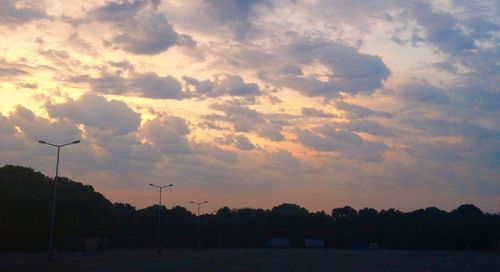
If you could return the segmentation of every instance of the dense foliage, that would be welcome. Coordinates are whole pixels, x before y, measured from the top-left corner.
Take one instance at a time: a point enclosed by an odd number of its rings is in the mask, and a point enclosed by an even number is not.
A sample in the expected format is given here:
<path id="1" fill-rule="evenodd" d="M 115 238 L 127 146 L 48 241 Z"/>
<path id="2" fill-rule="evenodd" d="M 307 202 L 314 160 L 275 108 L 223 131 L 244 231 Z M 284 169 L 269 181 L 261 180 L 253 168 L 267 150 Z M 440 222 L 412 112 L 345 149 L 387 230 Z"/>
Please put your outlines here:
<path id="1" fill-rule="evenodd" d="M 323 212 L 310 212 L 296 204 L 282 204 L 269 210 L 248 208 L 238 209 L 220 208 L 216 214 L 201 215 L 201 242 L 204 247 L 262 247 L 268 239 L 279 237 L 289 238 L 292 247 L 303 247 L 305 238 L 324 239 L 326 248 L 348 248 L 355 244 L 375 242 L 382 248 L 393 249 L 498 250 L 500 235 L 500 214 L 484 214 L 480 209 L 470 204 L 462 205 L 450 213 L 433 207 L 406 213 L 393 209 L 378 211 L 366 207 L 358 211 L 348 206 L 333 209 L 330 214 Z M 129 204 L 112 203 L 89 186 L 60 177 L 58 184 L 57 222 L 55 231 L 57 248 L 65 248 L 67 240 L 90 237 L 107 237 L 111 248 L 136 247 L 155 247 L 158 207 L 153 206 L 138 210 Z M 0 168 L 0 234 L 0 251 L 33 251 L 46 249 L 53 190 L 53 180 L 29 168 L 7 165 Z M 196 247 L 197 217 L 185 208 L 177 206 L 171 209 L 161 207 L 162 219 L 162 244 L 166 247 Z"/>

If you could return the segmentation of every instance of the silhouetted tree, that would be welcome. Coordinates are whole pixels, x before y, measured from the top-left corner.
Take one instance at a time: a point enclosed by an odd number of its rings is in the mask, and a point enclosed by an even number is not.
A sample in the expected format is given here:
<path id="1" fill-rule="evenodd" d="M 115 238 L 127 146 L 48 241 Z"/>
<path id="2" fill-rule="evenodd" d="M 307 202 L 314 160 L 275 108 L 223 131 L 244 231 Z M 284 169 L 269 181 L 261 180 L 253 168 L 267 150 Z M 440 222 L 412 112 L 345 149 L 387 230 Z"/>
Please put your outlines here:
<path id="1" fill-rule="evenodd" d="M 349 206 L 332 209 L 331 214 L 323 212 L 311 212 L 295 204 L 285 203 L 268 210 L 248 208 L 237 209 L 221 208 L 214 214 L 201 215 L 201 241 L 203 247 L 262 247 L 268 239 L 282 237 L 289 238 L 293 247 L 303 247 L 305 238 L 324 239 L 328 248 L 348 248 L 355 244 L 365 244 L 376 241 L 382 248 L 395 249 L 491 250 L 499 248 L 500 230 L 500 214 L 484 214 L 480 209 L 470 204 L 462 205 L 449 213 L 434 207 L 427 208 L 405 213 L 394 209 L 378 211 L 368 208 L 357 210 Z M 117 248 L 136 247 L 155 247 L 158 210 L 156 205 L 140 209 L 124 203 L 111 203 L 102 195 L 94 191 L 93 187 L 60 177 L 55 233 L 57 248 L 63 249 L 68 239 L 95 237 L 109 237 L 111 247 Z M 30 168 L 7 165 L 0 168 L 0 235 L 0 251 L 30 251 L 46 249 L 53 188 L 53 180 Z M 160 210 L 162 218 L 161 233 L 161 243 L 163 247 L 196 247 L 197 217 L 185 208 L 178 206 L 168 209 L 162 206 Z"/>

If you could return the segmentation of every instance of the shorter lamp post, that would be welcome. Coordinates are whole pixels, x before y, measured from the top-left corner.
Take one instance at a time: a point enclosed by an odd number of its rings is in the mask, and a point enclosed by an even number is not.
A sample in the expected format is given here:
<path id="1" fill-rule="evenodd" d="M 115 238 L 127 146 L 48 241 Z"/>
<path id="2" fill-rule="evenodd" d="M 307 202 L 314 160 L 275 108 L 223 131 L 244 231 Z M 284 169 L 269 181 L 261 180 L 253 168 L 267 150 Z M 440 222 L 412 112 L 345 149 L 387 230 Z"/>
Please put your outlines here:
<path id="1" fill-rule="evenodd" d="M 202 249 L 201 248 L 200 239 L 200 206 L 209 202 L 206 201 L 202 202 L 197 202 L 191 201 L 192 204 L 196 204 L 197 206 L 197 240 L 198 250 Z"/>
<path id="2" fill-rule="evenodd" d="M 52 207 L 51 218 L 51 222 L 49 236 L 49 246 L 48 259 L 49 261 L 53 260 L 53 239 L 55 220 L 56 206 L 57 194 L 57 190 L 58 172 L 59 166 L 60 148 L 69 145 L 76 144 L 80 143 L 80 140 L 76 140 L 72 142 L 64 144 L 58 145 L 54 144 L 41 140 L 37 141 L 41 144 L 49 145 L 57 148 L 57 149 L 56 172 L 54 180 L 54 190 Z"/>
<path id="3" fill-rule="evenodd" d="M 167 187 L 171 187 L 174 185 L 172 184 L 171 184 L 163 186 L 159 186 L 152 184 L 148 184 L 151 186 L 160 189 L 159 192 L 159 197 L 158 212 L 158 216 L 157 235 L 157 252 L 160 253 L 161 253 L 160 237 L 161 225 L 161 209 L 162 193 L 162 189 Z"/>

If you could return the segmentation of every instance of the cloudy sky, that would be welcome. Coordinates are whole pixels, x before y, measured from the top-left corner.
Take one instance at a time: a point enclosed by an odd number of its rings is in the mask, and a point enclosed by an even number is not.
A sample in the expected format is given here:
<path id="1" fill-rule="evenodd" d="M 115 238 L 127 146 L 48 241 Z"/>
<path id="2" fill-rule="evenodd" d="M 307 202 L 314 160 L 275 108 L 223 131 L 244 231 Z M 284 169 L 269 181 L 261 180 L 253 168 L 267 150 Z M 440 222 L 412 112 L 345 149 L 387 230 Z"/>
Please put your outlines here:
<path id="1" fill-rule="evenodd" d="M 114 0 L 0 0 L 0 163 L 26 165 L 51 176 L 55 174 L 55 148 L 36 143 L 40 139 L 59 144 L 78 139 L 83 143 L 62 148 L 60 174 L 92 185 L 112 201 L 131 203 L 141 208 L 157 202 L 157 193 L 146 184 L 176 184 L 163 195 L 168 207 L 175 205 L 190 206 L 189 201 L 209 200 L 205 211 L 212 211 L 222 206 L 268 208 L 284 202 L 296 203 L 312 210 L 325 210 L 346 205 L 384 209 L 392 207 L 404 210 L 433 206 L 448 210 L 464 203 L 472 203 L 489 212 L 500 212 L 500 2 L 493 0 L 348 0 Z"/>

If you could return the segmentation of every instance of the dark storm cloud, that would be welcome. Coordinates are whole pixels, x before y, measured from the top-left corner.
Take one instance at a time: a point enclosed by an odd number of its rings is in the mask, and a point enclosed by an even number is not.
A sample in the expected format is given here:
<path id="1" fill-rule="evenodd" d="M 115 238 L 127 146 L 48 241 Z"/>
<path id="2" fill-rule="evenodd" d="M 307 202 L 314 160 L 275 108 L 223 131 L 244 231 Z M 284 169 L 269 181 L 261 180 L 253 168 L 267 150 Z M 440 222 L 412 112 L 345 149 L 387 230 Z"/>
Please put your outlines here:
<path id="1" fill-rule="evenodd" d="M 139 127 L 141 119 L 140 114 L 135 112 L 123 102 L 115 100 L 108 101 L 103 97 L 91 94 L 84 94 L 77 100 L 59 104 L 49 104 L 45 106 L 49 114 L 53 118 L 67 118 L 72 120 L 76 123 L 92 127 L 96 127 L 102 129 L 110 129 L 115 134 L 125 134 L 137 131 Z"/>
<path id="2" fill-rule="evenodd" d="M 384 159 L 384 153 L 387 148 L 382 142 L 372 142 L 366 141 L 356 134 L 345 130 L 336 129 L 334 126 L 328 125 L 324 125 L 308 130 L 298 129 L 295 134 L 299 143 L 311 149 L 323 152 L 338 152 L 343 157 L 348 159 L 372 162 L 380 161 Z"/>
<path id="3" fill-rule="evenodd" d="M 44 9 L 37 5 L 33 2 L 20 0 L 2 0 L 0 3 L 0 25 L 4 24 L 9 25 L 28 23 L 35 20 L 47 18 L 49 16 L 45 13 Z"/>

